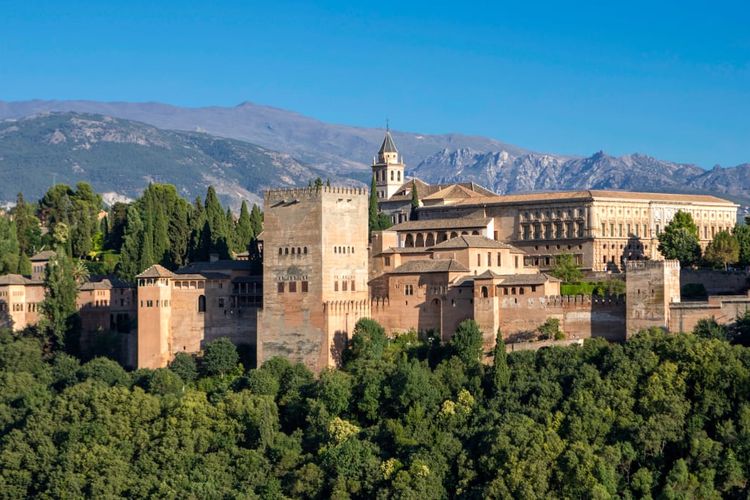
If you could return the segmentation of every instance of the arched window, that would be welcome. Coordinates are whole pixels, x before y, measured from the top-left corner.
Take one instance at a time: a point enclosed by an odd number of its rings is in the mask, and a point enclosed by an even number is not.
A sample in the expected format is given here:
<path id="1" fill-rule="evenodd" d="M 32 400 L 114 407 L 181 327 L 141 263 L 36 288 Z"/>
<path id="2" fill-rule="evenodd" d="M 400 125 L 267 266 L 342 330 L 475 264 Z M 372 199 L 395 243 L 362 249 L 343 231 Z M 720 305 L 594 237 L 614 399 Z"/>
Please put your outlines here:
<path id="1" fill-rule="evenodd" d="M 281 255 L 283 254 L 283 250 L 280 246 L 278 254 Z"/>
<path id="2" fill-rule="evenodd" d="M 304 247 L 303 249 L 303 253 L 306 254 L 308 253 L 308 251 L 307 247 Z"/>
<path id="3" fill-rule="evenodd" d="M 198 298 L 198 312 L 205 312 L 206 308 L 206 299 L 204 295 L 200 295 Z"/>
<path id="4" fill-rule="evenodd" d="M 486 286 L 482 286 L 481 289 L 481 294 L 482 298 L 488 298 L 488 289 Z"/>
<path id="5" fill-rule="evenodd" d="M 412 247 L 414 246 L 414 242 L 413 235 L 411 234 L 407 234 L 405 241 L 405 246 L 408 247 Z"/>
<path id="6" fill-rule="evenodd" d="M 424 241 L 424 237 L 422 233 L 418 233 L 420 234 L 417 234 L 415 245 L 417 247 L 423 247 L 425 246 Z"/>

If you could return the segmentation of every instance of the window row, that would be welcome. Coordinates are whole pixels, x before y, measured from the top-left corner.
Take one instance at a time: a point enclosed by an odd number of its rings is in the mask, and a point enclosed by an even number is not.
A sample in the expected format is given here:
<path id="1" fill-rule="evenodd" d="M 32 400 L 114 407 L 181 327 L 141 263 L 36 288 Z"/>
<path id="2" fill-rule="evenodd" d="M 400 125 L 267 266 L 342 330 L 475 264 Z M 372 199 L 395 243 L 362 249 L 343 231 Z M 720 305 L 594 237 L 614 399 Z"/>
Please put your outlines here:
<path id="1" fill-rule="evenodd" d="M 375 175 L 376 177 L 376 181 L 388 181 L 388 175 L 386 169 L 382 169 L 378 171 L 377 170 Z M 401 174 L 401 170 L 390 170 L 390 181 L 402 181 Z"/>
<path id="2" fill-rule="evenodd" d="M 278 255 L 308 255 L 308 247 L 280 247 L 278 250 Z"/>
<path id="3" fill-rule="evenodd" d="M 286 292 L 291 293 L 298 293 L 297 281 L 282 282 L 277 282 L 277 293 L 281 294 Z M 308 293 L 309 289 L 308 281 L 301 281 L 299 288 L 299 293 Z"/>
<path id="4" fill-rule="evenodd" d="M 552 219 L 563 218 L 575 218 L 582 217 L 585 211 L 581 208 L 570 208 L 568 209 L 538 210 L 534 211 L 524 211 L 519 217 L 521 221 L 527 221 Z"/>
<path id="5" fill-rule="evenodd" d="M 16 303 L 12 304 L 11 311 L 14 312 L 24 312 L 25 309 L 27 312 L 36 312 L 39 308 L 38 303 L 27 303 L 25 308 L 23 303 Z M 0 301 L 0 311 L 8 311 L 8 303 Z"/>
<path id="6" fill-rule="evenodd" d="M 584 222 L 558 222 L 556 223 L 543 223 L 525 224 L 521 226 L 521 239 L 526 240 L 555 239 L 576 238 L 580 238 L 584 237 Z"/>
<path id="7" fill-rule="evenodd" d="M 497 295 L 500 295 L 500 289 L 502 289 L 502 295 L 525 295 L 527 287 L 522 286 L 516 287 L 505 287 L 500 285 L 496 285 Z M 481 298 L 488 298 L 489 294 L 489 290 L 487 286 L 482 286 L 480 292 Z M 531 293 L 536 293 L 536 285 L 532 285 L 528 287 Z"/>
<path id="8" fill-rule="evenodd" d="M 194 281 L 181 280 L 177 281 L 174 281 L 174 288 L 181 289 L 204 289 L 204 282 L 200 281 Z"/>
<path id="9" fill-rule="evenodd" d="M 140 300 L 140 307 L 145 307 L 149 308 L 154 307 L 169 307 L 171 301 L 167 300 Z"/>
<path id="10" fill-rule="evenodd" d="M 347 280 L 343 280 L 340 282 L 336 279 L 334 282 L 334 291 L 339 291 L 339 289 L 342 291 L 356 291 L 355 281 L 353 280 L 349 281 Z M 339 287 L 339 283 L 342 283 L 341 284 L 341 288 L 340 288 Z"/>
<path id="11" fill-rule="evenodd" d="M 334 245 L 333 250 L 335 254 L 353 254 L 354 252 L 354 247 L 352 246 L 335 246 Z"/>

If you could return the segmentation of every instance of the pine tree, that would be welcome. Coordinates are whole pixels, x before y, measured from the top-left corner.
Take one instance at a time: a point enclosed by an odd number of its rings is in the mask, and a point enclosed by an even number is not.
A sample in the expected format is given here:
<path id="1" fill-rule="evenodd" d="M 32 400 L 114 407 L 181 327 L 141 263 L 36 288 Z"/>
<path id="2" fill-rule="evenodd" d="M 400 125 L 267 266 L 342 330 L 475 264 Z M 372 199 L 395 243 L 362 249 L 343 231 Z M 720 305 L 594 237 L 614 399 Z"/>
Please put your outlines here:
<path id="1" fill-rule="evenodd" d="M 75 332 L 77 324 L 77 309 L 76 305 L 77 285 L 74 276 L 74 265 L 72 260 L 62 249 L 58 248 L 55 256 L 51 259 L 46 267 L 44 283 L 45 289 L 45 298 L 41 305 L 41 318 L 40 326 L 55 348 L 60 348 L 64 347 L 71 334 Z"/>
<path id="2" fill-rule="evenodd" d="M 378 201 L 376 189 L 376 180 L 374 174 L 372 177 L 370 194 L 368 212 L 368 222 L 370 232 L 375 231 L 380 229 L 379 225 L 378 208 Z"/>
<path id="3" fill-rule="evenodd" d="M 247 203 L 243 200 L 240 211 L 240 215 L 237 222 L 235 231 L 237 246 L 237 251 L 242 252 L 248 251 L 250 245 L 254 237 L 253 227 L 250 214 L 248 210 Z"/>

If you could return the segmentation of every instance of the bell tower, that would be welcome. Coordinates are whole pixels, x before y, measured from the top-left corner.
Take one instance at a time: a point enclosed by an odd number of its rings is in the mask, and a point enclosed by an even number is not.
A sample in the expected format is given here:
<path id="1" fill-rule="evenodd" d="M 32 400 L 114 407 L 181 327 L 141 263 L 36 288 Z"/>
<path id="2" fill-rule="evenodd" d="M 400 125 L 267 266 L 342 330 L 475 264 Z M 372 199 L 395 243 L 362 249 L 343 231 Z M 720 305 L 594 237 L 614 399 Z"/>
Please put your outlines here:
<path id="1" fill-rule="evenodd" d="M 385 201 L 395 194 L 405 181 L 404 174 L 405 167 L 403 160 L 398 151 L 388 128 L 387 127 L 385 136 L 379 151 L 373 162 L 372 169 L 375 180 L 376 190 L 379 201 Z"/>

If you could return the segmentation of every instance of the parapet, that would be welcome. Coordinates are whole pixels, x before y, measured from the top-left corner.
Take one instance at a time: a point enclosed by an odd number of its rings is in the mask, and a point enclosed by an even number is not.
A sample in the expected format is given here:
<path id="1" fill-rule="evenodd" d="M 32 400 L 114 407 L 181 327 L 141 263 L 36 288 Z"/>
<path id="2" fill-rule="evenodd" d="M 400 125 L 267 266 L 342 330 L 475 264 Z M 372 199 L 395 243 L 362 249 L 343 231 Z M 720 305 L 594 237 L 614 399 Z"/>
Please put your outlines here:
<path id="1" fill-rule="evenodd" d="M 626 264 L 626 271 L 636 271 L 641 270 L 662 268 L 663 269 L 680 269 L 680 264 L 678 260 L 629 260 Z"/>
<path id="2" fill-rule="evenodd" d="M 269 189 L 264 192 L 264 198 L 266 206 L 277 201 L 291 201 L 294 199 L 314 199 L 328 194 L 354 196 L 366 196 L 369 194 L 367 189 L 359 187 L 333 186 L 324 186 L 316 187 L 303 187 L 287 188 Z"/>

